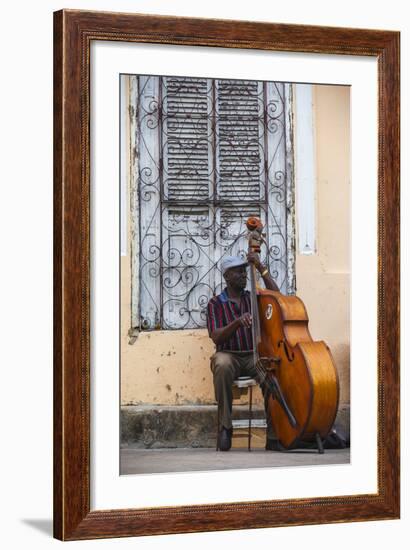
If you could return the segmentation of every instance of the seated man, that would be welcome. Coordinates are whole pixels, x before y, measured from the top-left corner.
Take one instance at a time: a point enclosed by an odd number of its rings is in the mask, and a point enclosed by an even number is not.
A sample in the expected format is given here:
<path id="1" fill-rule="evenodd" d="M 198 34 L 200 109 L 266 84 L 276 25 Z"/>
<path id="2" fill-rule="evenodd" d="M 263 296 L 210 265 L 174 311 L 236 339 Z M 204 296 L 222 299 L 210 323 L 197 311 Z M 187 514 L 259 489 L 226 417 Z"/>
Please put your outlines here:
<path id="1" fill-rule="evenodd" d="M 216 347 L 216 352 L 211 359 L 211 369 L 213 373 L 215 396 L 218 403 L 222 428 L 219 434 L 219 447 L 221 451 L 227 451 L 231 448 L 232 428 L 232 382 L 240 376 L 247 376 L 256 377 L 256 370 L 253 363 L 252 324 L 250 294 L 246 289 L 247 277 L 246 267 L 248 263 L 253 263 L 262 276 L 267 289 L 278 291 L 278 287 L 271 277 L 267 268 L 261 264 L 259 257 L 256 253 L 249 253 L 247 261 L 239 257 L 225 257 L 221 263 L 221 270 L 227 286 L 221 294 L 212 298 L 208 303 L 207 314 L 208 332 Z M 270 415 L 267 413 L 267 439 L 266 449 L 271 451 L 274 447 L 273 442 L 268 437 L 272 437 Z M 265 401 L 265 411 L 268 403 L 268 393 L 262 385 Z"/>

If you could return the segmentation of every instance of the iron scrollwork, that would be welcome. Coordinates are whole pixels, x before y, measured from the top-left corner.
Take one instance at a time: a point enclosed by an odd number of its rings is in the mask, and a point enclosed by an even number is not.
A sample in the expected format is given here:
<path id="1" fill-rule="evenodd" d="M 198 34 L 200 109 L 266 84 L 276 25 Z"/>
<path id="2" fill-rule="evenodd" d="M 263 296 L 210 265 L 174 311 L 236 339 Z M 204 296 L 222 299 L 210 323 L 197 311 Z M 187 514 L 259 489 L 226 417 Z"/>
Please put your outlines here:
<path id="1" fill-rule="evenodd" d="M 140 328 L 146 330 L 160 328 L 169 329 L 198 328 L 206 326 L 206 306 L 210 297 L 223 289 L 223 281 L 220 270 L 220 260 L 225 255 L 246 255 L 245 221 L 250 214 L 260 216 L 266 225 L 266 245 L 263 258 L 282 291 L 286 292 L 287 247 L 286 224 L 286 183 L 284 103 L 284 84 L 266 82 L 170 77 L 139 77 L 138 81 L 137 145 L 138 169 L 139 241 Z"/>

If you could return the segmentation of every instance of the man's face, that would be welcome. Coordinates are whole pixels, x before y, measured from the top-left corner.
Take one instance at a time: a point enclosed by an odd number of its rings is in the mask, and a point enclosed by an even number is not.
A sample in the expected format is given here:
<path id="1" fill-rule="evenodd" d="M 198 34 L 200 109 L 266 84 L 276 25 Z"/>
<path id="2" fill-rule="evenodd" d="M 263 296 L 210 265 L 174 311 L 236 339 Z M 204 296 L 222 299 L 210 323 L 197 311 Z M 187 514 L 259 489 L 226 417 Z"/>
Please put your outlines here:
<path id="1" fill-rule="evenodd" d="M 231 268 L 227 270 L 224 276 L 227 284 L 238 290 L 242 290 L 246 287 L 247 279 L 247 275 L 246 266 L 239 266 L 237 267 Z"/>

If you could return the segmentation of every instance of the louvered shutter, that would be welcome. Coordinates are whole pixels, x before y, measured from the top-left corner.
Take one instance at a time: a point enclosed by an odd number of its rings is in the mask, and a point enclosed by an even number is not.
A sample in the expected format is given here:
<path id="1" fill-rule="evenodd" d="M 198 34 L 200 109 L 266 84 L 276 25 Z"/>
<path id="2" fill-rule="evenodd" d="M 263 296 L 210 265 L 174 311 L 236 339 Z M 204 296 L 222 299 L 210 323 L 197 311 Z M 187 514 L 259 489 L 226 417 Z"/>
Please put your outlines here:
<path id="1" fill-rule="evenodd" d="M 163 176 L 164 200 L 183 203 L 190 202 L 208 201 L 211 191 L 211 176 L 213 169 L 213 163 L 211 129 L 211 107 L 209 89 L 212 84 L 210 80 L 204 79 L 189 79 L 168 77 L 163 79 L 162 148 L 164 157 L 164 172 Z"/>
<path id="2" fill-rule="evenodd" d="M 216 108 L 217 116 L 216 121 L 217 195 L 218 199 L 222 201 L 249 203 L 250 202 L 258 203 L 264 199 L 264 190 L 265 186 L 263 144 L 264 133 L 263 120 L 263 88 L 261 82 L 255 82 L 231 80 L 216 80 Z"/>
<path id="3" fill-rule="evenodd" d="M 210 202 L 213 188 L 212 117 L 211 89 L 212 81 L 205 79 L 168 77 L 163 79 L 163 112 L 162 135 L 163 167 L 163 187 L 164 191 L 162 215 L 163 221 L 162 263 L 163 267 L 162 302 L 162 319 L 164 328 L 190 328 L 205 325 L 204 308 L 213 289 L 213 273 L 210 269 L 214 259 L 212 240 L 213 215 Z"/>

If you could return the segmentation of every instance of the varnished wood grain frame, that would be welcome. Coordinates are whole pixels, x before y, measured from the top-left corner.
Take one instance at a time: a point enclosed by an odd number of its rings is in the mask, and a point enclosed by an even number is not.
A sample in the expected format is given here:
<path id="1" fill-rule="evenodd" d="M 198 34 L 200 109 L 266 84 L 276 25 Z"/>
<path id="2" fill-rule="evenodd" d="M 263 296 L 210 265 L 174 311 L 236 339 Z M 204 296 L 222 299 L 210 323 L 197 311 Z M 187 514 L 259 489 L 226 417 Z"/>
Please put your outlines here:
<path id="1" fill-rule="evenodd" d="M 54 186 L 54 536 L 66 540 L 280 526 L 399 518 L 399 490 L 399 37 L 398 32 L 200 19 L 65 10 L 54 13 Z M 268 50 L 370 56 L 377 58 L 378 68 L 378 392 L 378 493 L 326 498 L 317 498 L 140 509 L 90 511 L 90 330 L 90 304 L 89 281 L 90 255 L 90 184 L 89 113 L 90 45 L 92 40 L 100 40 Z"/>

